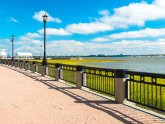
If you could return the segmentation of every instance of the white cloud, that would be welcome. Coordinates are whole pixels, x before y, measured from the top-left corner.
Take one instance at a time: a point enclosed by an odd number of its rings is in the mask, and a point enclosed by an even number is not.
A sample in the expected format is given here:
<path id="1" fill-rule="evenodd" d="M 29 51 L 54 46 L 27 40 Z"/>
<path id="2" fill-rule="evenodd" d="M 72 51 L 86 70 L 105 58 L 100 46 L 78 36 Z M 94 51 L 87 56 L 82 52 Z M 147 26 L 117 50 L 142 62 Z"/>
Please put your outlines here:
<path id="1" fill-rule="evenodd" d="M 63 21 L 61 19 L 52 17 L 50 14 L 45 11 L 41 10 L 42 11 L 36 12 L 34 13 L 33 18 L 38 21 L 43 22 L 43 17 L 42 16 L 46 13 L 48 17 L 48 20 L 46 21 L 51 22 L 61 23 Z"/>
<path id="2" fill-rule="evenodd" d="M 21 41 L 21 37 L 17 39 L 15 39 L 14 44 L 15 49 L 15 53 L 18 52 L 25 52 L 27 47 L 27 52 L 31 52 L 35 54 L 37 53 L 39 56 L 39 51 L 41 51 L 41 47 L 40 47 L 42 42 L 40 40 L 32 39 L 27 40 L 26 38 L 24 39 L 22 35 L 22 39 Z M 11 39 L 0 39 L 0 49 L 6 49 L 8 54 L 11 54 L 11 44 L 12 46 L 11 41 Z"/>
<path id="3" fill-rule="evenodd" d="M 46 31 L 47 35 L 54 35 L 65 36 L 70 35 L 72 34 L 68 31 L 62 28 L 58 29 L 54 28 L 47 28 Z M 44 30 L 45 29 L 41 29 L 37 31 L 41 34 L 43 34 Z"/>
<path id="4" fill-rule="evenodd" d="M 158 39 L 154 41 L 142 40 L 123 40 L 109 43 L 109 42 L 104 43 L 100 42 L 84 42 L 73 40 L 61 40 L 49 41 L 47 44 L 47 55 L 79 55 L 102 54 L 109 55 L 120 54 L 122 50 L 123 54 L 133 54 L 131 55 L 138 54 L 165 54 L 165 39 L 161 38 Z M 30 41 L 29 41 L 27 46 L 29 46 L 33 48 L 33 50 L 32 52 L 38 55 L 42 52 L 41 47 L 40 47 L 42 42 L 40 40 L 36 40 L 34 39 Z M 25 51 L 26 42 L 24 41 L 19 41 L 19 40 L 15 42 L 16 48 L 18 51 Z M 6 41 L 3 39 L 1 39 L 0 42 L 0 47 L 3 48 L 10 50 L 11 48 L 11 46 L 10 45 L 6 45 L 4 46 L 1 42 L 2 41 Z M 6 40 L 9 44 L 10 42 L 10 40 L 8 39 Z M 20 45 L 21 47 L 21 49 L 17 49 Z M 34 52 L 37 51 L 39 52 Z"/>
<path id="5" fill-rule="evenodd" d="M 165 52 L 165 41 L 161 41 L 157 40 L 155 41 L 151 41 L 135 40 L 124 40 L 117 42 L 113 42 L 111 45 L 112 48 L 117 48 L 124 52 L 124 54 L 133 54 L 131 55 L 136 54 L 134 55 L 139 54 L 164 54 Z"/>
<path id="6" fill-rule="evenodd" d="M 24 35 L 20 37 L 19 38 L 20 41 L 29 41 L 27 42 L 34 40 L 36 38 L 41 38 L 41 35 L 37 33 L 33 33 L 29 32 L 30 33 L 27 33 Z"/>
<path id="7" fill-rule="evenodd" d="M 24 35 L 19 37 L 16 43 L 15 41 L 16 46 L 17 45 L 24 45 L 28 44 L 35 45 L 40 45 L 41 43 L 41 37 L 43 37 L 39 34 L 37 33 L 33 33 L 29 32 Z"/>
<path id="8" fill-rule="evenodd" d="M 114 14 L 111 16 L 107 16 L 100 19 L 103 22 L 114 26 L 114 28 L 126 27 L 134 25 L 138 26 L 142 26 L 144 25 L 146 21 L 151 21 L 160 19 L 164 19 L 165 17 L 165 7 L 162 3 L 162 5 L 158 4 L 161 2 L 163 3 L 162 0 L 155 0 L 153 3 L 149 4 L 143 1 L 144 2 L 138 3 L 132 3 L 127 6 L 125 6 L 118 8 L 114 9 Z"/>
<path id="9" fill-rule="evenodd" d="M 41 52 L 33 46 L 26 45 L 22 45 L 24 46 L 21 46 L 15 49 L 15 53 L 18 52 L 29 52 L 33 54 L 34 55 L 39 54 Z"/>
<path id="10" fill-rule="evenodd" d="M 159 39 L 154 41 L 140 40 L 123 40 L 116 42 L 108 43 L 90 42 L 84 42 L 72 40 L 59 40 L 50 42 L 47 47 L 48 53 L 49 55 L 50 53 L 53 55 L 82 55 L 99 54 L 103 54 L 107 55 L 120 54 L 122 50 L 123 54 L 133 54 L 131 55 L 138 54 L 164 54 L 165 52 L 165 39 L 163 42 L 163 39 L 159 40 Z"/>
<path id="11" fill-rule="evenodd" d="M 41 35 L 37 33 L 33 33 L 30 32 L 24 35 L 27 37 L 32 38 L 41 38 Z"/>
<path id="12" fill-rule="evenodd" d="M 11 40 L 9 39 L 0 39 L 0 49 L 9 49 L 7 48 L 11 47 Z"/>
<path id="13" fill-rule="evenodd" d="M 0 42 L 5 43 L 3 42 L 7 43 L 10 43 L 12 41 L 9 39 L 0 39 Z"/>
<path id="14" fill-rule="evenodd" d="M 21 36 L 19 39 L 19 40 L 24 41 L 30 41 L 32 39 L 30 38 L 25 36 Z"/>
<path id="15" fill-rule="evenodd" d="M 98 22 L 92 22 L 90 23 L 85 23 L 71 24 L 66 27 L 66 30 L 70 31 L 69 32 L 81 34 L 91 34 L 104 31 L 112 30 L 112 27 L 109 25 L 104 23 Z"/>
<path id="16" fill-rule="evenodd" d="M 105 42 L 110 41 L 110 39 L 105 37 L 98 37 L 93 39 L 90 41 L 97 42 Z"/>
<path id="17" fill-rule="evenodd" d="M 130 39 L 143 38 L 147 38 L 156 37 L 160 37 L 165 36 L 165 28 L 155 29 L 149 28 L 145 28 L 145 29 L 133 31 L 123 32 L 112 34 L 107 36 L 99 37 L 92 39 L 91 41 L 97 42 L 101 41 L 100 42 L 112 41 L 110 40 L 117 39 L 128 39 L 132 38 Z"/>
<path id="18" fill-rule="evenodd" d="M 163 0 L 155 0 L 150 4 L 143 1 L 139 3 L 132 3 L 127 6 L 120 7 L 113 10 L 113 14 L 111 15 L 110 16 L 108 10 L 104 10 L 99 12 L 102 16 L 101 18 L 94 19 L 97 21 L 86 23 L 81 23 L 71 24 L 66 27 L 67 30 L 74 33 L 83 34 L 91 34 L 99 32 L 108 31 L 114 30 L 118 28 L 127 28 L 131 26 L 144 26 L 147 21 L 153 21 L 161 19 L 165 19 L 165 1 Z"/>
<path id="19" fill-rule="evenodd" d="M 110 39 L 117 39 L 132 38 L 139 38 L 152 37 L 156 37 L 165 36 L 165 28 L 157 29 L 146 28 L 146 29 L 135 31 L 124 32 L 110 35 L 109 36 Z"/>
<path id="20" fill-rule="evenodd" d="M 109 16 L 110 14 L 108 10 L 103 10 L 98 12 L 100 13 L 98 14 L 105 16 Z"/>
<path id="21" fill-rule="evenodd" d="M 158 41 L 163 42 L 165 42 L 165 39 L 164 38 L 160 38 L 159 40 L 158 38 Z"/>
<path id="22" fill-rule="evenodd" d="M 12 17 L 10 17 L 10 21 L 15 23 L 19 23 L 20 22 L 16 19 Z"/>

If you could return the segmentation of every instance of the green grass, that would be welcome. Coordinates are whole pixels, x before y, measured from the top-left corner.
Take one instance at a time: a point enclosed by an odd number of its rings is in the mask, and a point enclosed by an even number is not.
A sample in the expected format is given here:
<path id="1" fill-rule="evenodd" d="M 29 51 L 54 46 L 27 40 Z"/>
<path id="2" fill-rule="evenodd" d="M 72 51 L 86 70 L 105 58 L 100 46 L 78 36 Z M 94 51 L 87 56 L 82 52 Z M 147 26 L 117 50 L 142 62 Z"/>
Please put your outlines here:
<path id="1" fill-rule="evenodd" d="M 92 90 L 105 95 L 109 95 L 114 96 L 114 78 L 110 76 L 114 76 L 114 73 L 112 72 L 108 72 L 97 70 L 93 70 L 87 69 L 85 70 L 86 74 L 86 87 L 91 88 Z"/>
<path id="2" fill-rule="evenodd" d="M 131 100 L 136 101 L 134 102 L 139 102 L 145 105 L 152 106 L 154 107 L 165 111 L 165 79 L 160 78 L 156 78 L 157 81 L 154 86 L 153 84 L 155 83 L 151 83 L 152 81 L 152 77 L 148 77 L 146 76 L 143 81 L 149 83 L 147 84 L 137 82 L 140 81 L 140 76 L 138 75 L 134 75 L 134 80 L 136 81 L 130 82 L 128 84 L 129 89 L 128 87 L 129 94 L 128 98 Z M 147 107 L 143 106 L 145 108 L 151 110 L 153 110 L 149 107 Z M 157 86 L 160 84 L 164 86 Z M 142 106 L 142 105 L 137 104 L 138 106 Z M 158 85 L 156 85 L 157 83 Z"/>
<path id="3" fill-rule="evenodd" d="M 55 72 L 54 65 L 49 64 L 48 67 L 48 76 L 52 77 L 53 79 L 55 76 Z"/>
<path id="4" fill-rule="evenodd" d="M 38 65 L 38 73 L 42 74 L 43 73 L 43 69 L 42 65 Z"/>
<path id="5" fill-rule="evenodd" d="M 68 82 L 69 83 L 70 82 L 72 84 L 76 84 L 76 72 L 75 71 L 65 70 L 61 70 L 63 71 L 63 75 L 62 79 Z"/>
<path id="6" fill-rule="evenodd" d="M 48 63 L 58 63 L 72 65 L 81 65 L 83 63 L 93 63 L 108 62 L 121 62 L 121 60 L 103 60 L 91 59 L 77 60 L 73 60 L 69 59 L 71 60 L 67 59 L 69 60 L 57 59 L 53 59 L 55 60 L 51 59 L 46 61 L 48 61 Z M 28 60 L 31 61 L 42 62 L 42 60 Z"/>

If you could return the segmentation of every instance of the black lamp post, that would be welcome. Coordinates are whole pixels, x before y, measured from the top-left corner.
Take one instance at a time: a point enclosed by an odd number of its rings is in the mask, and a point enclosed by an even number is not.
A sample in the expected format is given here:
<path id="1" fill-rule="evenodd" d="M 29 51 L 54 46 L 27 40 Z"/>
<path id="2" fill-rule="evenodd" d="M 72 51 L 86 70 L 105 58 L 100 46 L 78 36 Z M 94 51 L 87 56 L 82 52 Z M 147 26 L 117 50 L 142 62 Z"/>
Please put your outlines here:
<path id="1" fill-rule="evenodd" d="M 45 15 L 43 15 L 44 29 L 44 54 L 42 64 L 43 66 L 47 65 L 47 61 L 46 52 L 46 24 L 48 16 L 47 16 L 45 12 Z"/>
<path id="2" fill-rule="evenodd" d="M 12 62 L 14 59 L 14 35 L 11 36 L 12 48 Z"/>

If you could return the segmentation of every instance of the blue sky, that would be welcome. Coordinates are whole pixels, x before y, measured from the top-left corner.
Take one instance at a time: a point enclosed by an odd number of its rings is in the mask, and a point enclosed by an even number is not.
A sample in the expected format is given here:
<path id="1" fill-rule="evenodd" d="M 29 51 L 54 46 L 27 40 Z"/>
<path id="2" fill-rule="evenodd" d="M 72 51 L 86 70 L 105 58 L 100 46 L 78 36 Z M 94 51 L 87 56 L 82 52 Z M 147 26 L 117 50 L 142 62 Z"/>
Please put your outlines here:
<path id="1" fill-rule="evenodd" d="M 3 1 L 1 0 L 0 9 L 0 16 L 1 14 L 0 25 L 1 28 L 0 33 L 0 49 L 7 49 L 9 54 L 11 54 L 11 35 L 14 34 L 15 36 L 15 52 L 23 52 L 27 47 L 27 51 L 39 55 L 42 51 L 43 47 L 41 47 L 43 44 L 42 37 L 43 39 L 43 27 L 42 16 L 44 13 L 48 13 L 47 32 L 47 49 L 48 55 L 79 55 L 102 54 L 111 55 L 123 53 L 124 54 L 165 54 L 165 0 L 124 0 L 120 1 L 108 0 L 64 0 L 54 0 L 44 1 L 30 0 L 26 1 L 18 0 L 7 0 Z"/>

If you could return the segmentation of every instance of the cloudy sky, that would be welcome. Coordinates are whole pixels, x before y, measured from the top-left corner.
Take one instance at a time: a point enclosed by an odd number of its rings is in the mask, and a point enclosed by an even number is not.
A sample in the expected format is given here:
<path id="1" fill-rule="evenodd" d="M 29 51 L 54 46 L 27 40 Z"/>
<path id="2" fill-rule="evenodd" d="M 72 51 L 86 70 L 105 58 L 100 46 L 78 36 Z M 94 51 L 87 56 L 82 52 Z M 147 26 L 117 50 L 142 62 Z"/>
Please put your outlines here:
<path id="1" fill-rule="evenodd" d="M 48 55 L 82 55 L 99 54 L 114 55 L 122 53 L 125 54 L 165 54 L 165 0 L 44 0 L 40 1 L 36 0 L 30 0 L 26 1 L 20 0 L 0 0 L 0 13 L 1 17 L 0 22 L 0 49 L 7 49 L 10 55 L 11 51 L 11 35 L 14 34 L 15 36 L 15 51 L 25 51 L 26 47 L 28 49 L 26 50 L 38 54 L 42 51 L 43 47 L 43 26 L 42 15 L 46 13 L 49 17 L 48 16 L 47 29 L 47 49 Z"/>

